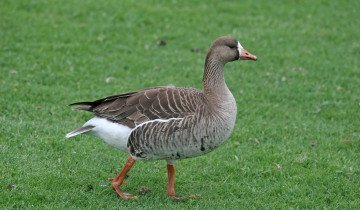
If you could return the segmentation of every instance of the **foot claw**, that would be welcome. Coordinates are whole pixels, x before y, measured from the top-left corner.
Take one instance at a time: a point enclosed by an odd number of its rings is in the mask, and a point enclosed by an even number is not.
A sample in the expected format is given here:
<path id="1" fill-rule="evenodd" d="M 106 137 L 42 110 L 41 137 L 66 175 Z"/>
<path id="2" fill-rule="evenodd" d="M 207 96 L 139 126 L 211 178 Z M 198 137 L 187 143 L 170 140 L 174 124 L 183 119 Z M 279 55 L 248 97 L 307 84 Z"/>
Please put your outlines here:
<path id="1" fill-rule="evenodd" d="M 120 184 L 116 182 L 112 182 L 112 188 L 115 189 L 116 193 L 121 197 L 124 199 L 129 200 L 138 200 L 138 197 L 134 195 L 127 193 L 124 192 L 120 190 L 119 185 L 120 187 Z"/>
<path id="2" fill-rule="evenodd" d="M 123 195 L 118 195 L 125 199 L 130 200 L 138 200 L 138 197 L 134 195 L 126 193 L 121 194 Z"/>

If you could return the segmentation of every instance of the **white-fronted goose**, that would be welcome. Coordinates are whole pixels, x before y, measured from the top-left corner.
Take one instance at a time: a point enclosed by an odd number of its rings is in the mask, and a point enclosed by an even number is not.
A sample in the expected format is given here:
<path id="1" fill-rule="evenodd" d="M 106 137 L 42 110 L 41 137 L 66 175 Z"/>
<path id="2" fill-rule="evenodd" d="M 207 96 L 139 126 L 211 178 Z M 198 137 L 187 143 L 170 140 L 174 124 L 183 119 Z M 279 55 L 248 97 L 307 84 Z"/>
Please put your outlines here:
<path id="1" fill-rule="evenodd" d="M 241 46 L 240 42 L 229 36 L 224 36 L 215 40 L 208 52 L 205 63 L 203 82 L 203 91 L 192 88 L 162 87 L 151 88 L 138 91 L 111 96 L 91 102 L 81 102 L 70 104 L 76 106 L 76 109 L 94 112 L 94 117 L 85 123 L 82 127 L 67 134 L 68 138 L 87 132 L 95 134 L 108 144 L 129 153 L 129 158 L 121 171 L 115 178 L 111 179 L 113 187 L 119 196 L 125 199 L 133 199 L 137 197 L 126 193 L 119 188 L 128 172 L 137 160 L 166 160 L 168 176 L 167 195 L 173 199 L 177 199 L 174 187 L 174 165 L 176 160 L 198 156 L 210 152 L 223 143 L 230 135 L 234 127 L 237 112 L 236 103 L 224 80 L 224 65 L 229 62 L 237 60 L 256 60 L 256 56 L 252 55 Z"/>

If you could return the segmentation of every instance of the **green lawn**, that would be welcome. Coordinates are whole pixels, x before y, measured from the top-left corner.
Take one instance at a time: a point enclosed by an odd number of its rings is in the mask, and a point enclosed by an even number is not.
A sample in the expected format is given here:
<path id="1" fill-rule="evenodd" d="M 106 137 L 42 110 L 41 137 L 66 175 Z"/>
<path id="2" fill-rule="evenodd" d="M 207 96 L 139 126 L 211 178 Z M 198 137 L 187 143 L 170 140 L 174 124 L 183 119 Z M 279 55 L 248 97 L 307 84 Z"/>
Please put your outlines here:
<path id="1" fill-rule="evenodd" d="M 38 209 L 65 208 L 120 209 L 127 208 L 182 209 L 204 208 L 304 208 L 357 209 L 360 205 L 360 29 L 360 1 L 293 1 L 185 1 L 105 1 L 91 0 L 85 1 L 1 0 L 0 8 L 0 209 L 29 208 Z M 71 111 L 66 105 L 72 102 L 95 99 L 109 95 L 154 86 L 171 85 L 201 88 L 203 65 L 207 49 L 216 37 L 229 34 L 239 39 L 246 49 L 258 56 L 258 62 L 234 62 L 226 66 L 226 80 L 238 103 L 238 118 L 234 132 L 228 141 L 214 152 L 201 157 L 181 161 L 177 163 L 176 190 L 179 195 L 196 194 L 201 198 L 178 202 L 170 201 L 165 195 L 166 175 L 165 161 L 138 162 L 125 181 L 124 190 L 137 195 L 143 185 L 151 191 L 139 197 L 139 201 L 125 201 L 116 196 L 106 179 L 115 175 L 123 165 L 127 155 L 103 143 L 94 137 L 85 135 L 65 140 L 64 135 L 91 117 L 89 113 Z M 167 41 L 165 46 L 159 45 L 161 40 Z"/>

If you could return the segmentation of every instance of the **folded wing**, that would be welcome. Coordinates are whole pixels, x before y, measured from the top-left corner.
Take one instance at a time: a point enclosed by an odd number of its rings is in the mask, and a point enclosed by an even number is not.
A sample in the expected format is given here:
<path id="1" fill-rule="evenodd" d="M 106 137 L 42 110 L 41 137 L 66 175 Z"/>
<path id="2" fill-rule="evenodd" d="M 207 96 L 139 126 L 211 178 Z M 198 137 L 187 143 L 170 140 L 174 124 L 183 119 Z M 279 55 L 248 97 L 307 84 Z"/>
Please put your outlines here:
<path id="1" fill-rule="evenodd" d="M 196 89 L 192 88 L 159 87 L 158 87 L 156 88 L 146 89 L 135 92 L 132 92 L 118 95 L 114 95 L 91 102 L 81 102 L 70 104 L 72 106 L 77 106 L 75 109 L 93 112 L 96 116 L 108 119 L 108 120 L 125 125 L 131 128 L 151 120 L 161 119 L 180 118 L 194 114 L 200 104 L 204 104 L 204 97 L 202 92 Z"/>

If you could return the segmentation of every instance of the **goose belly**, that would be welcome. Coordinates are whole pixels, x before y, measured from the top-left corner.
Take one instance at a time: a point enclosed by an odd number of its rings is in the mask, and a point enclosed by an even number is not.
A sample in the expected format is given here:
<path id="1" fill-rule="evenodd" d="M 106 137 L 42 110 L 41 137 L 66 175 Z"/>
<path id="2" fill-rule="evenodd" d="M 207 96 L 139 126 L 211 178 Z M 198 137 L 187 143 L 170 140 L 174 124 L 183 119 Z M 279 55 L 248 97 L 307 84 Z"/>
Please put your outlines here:
<path id="1" fill-rule="evenodd" d="M 141 130 L 134 129 L 129 138 L 130 151 L 133 156 L 139 159 L 151 160 L 164 159 L 170 160 L 183 159 L 198 156 L 210 152 L 223 143 L 229 136 L 233 128 L 233 125 L 225 126 L 224 125 L 220 126 L 212 125 L 207 122 L 186 122 L 183 120 L 174 120 L 167 122 L 155 122 L 144 125 Z M 190 124 L 193 126 L 186 126 Z"/>
<path id="2" fill-rule="evenodd" d="M 106 143 L 114 147 L 124 151 L 127 152 L 128 150 L 127 146 L 128 140 L 130 134 L 132 129 L 127 126 L 120 124 L 112 122 L 104 118 L 96 117 L 94 117 L 84 124 L 84 126 L 90 125 L 95 126 L 92 130 L 91 133 L 100 138 Z"/>

